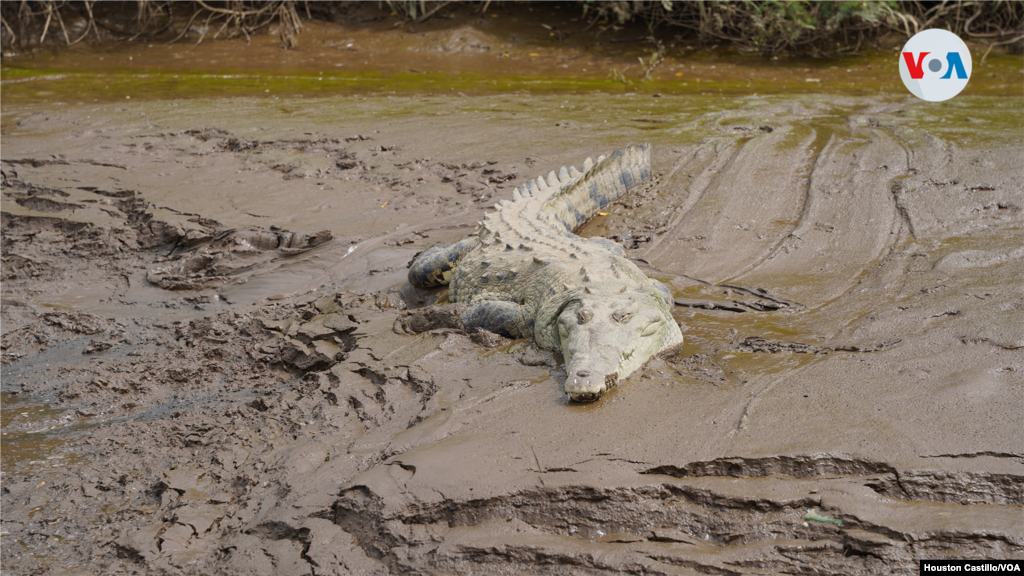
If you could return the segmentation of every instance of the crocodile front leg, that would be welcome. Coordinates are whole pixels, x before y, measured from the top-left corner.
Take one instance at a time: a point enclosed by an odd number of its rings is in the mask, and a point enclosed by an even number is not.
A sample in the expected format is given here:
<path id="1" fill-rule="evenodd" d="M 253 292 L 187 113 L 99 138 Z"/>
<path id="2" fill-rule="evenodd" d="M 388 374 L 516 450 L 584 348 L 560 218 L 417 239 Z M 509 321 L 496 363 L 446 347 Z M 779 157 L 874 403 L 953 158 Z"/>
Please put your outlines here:
<path id="1" fill-rule="evenodd" d="M 469 332 L 478 327 L 511 338 L 528 338 L 533 336 L 534 328 L 534 319 L 525 307 L 513 302 L 498 300 L 488 300 L 472 304 L 462 315 L 459 322 L 463 330 Z"/>
<path id="2" fill-rule="evenodd" d="M 452 272 L 464 256 L 476 247 L 479 241 L 474 236 L 460 241 L 450 246 L 436 245 L 422 252 L 415 260 L 410 268 L 408 275 L 409 282 L 415 286 L 423 288 L 432 287 L 449 283 Z"/>

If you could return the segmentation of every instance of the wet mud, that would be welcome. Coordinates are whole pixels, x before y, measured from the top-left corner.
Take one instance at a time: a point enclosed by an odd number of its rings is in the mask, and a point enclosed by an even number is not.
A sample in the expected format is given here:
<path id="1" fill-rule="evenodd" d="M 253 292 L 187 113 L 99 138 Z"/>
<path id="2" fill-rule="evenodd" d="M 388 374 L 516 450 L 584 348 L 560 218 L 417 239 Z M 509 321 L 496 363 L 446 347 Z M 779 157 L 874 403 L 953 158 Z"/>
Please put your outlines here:
<path id="1" fill-rule="evenodd" d="M 180 100 L 5 108 L 2 171 L 3 568 L 5 574 L 386 574 L 390 573 L 913 574 L 920 558 L 1009 558 L 1024 555 L 1024 437 L 1019 422 L 1024 399 L 1024 201 L 1020 97 L 961 97 L 940 108 L 902 97 L 637 95 L 459 95 Z M 490 207 L 527 179 L 639 141 L 653 143 L 653 177 L 581 230 L 615 240 L 650 274 L 672 287 L 686 342 L 681 354 L 653 361 L 593 405 L 566 402 L 562 358 L 525 341 L 454 329 L 443 290 L 415 290 L 406 281 L 407 265 L 421 249 L 463 238 Z"/>

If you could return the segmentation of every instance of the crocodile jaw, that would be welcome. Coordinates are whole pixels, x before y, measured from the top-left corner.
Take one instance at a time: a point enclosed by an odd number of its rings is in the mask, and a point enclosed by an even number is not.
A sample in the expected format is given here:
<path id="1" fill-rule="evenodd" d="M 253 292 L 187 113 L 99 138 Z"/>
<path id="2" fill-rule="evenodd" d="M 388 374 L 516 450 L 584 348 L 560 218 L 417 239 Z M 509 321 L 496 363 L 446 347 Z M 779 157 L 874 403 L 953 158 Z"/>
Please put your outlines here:
<path id="1" fill-rule="evenodd" d="M 603 393 L 616 385 L 618 380 L 618 374 L 614 372 L 604 376 L 603 381 L 601 377 L 591 378 L 567 377 L 566 386 L 566 393 L 569 400 L 581 403 L 587 403 L 599 400 Z"/>

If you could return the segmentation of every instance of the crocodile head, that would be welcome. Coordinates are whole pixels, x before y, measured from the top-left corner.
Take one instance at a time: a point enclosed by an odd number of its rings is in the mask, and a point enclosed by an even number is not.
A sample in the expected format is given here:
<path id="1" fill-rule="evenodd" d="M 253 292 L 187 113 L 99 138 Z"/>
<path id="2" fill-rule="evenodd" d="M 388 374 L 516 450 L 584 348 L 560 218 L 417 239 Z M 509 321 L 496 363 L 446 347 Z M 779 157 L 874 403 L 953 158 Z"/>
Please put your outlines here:
<path id="1" fill-rule="evenodd" d="M 682 343 L 683 337 L 662 295 L 654 288 L 644 287 L 620 293 L 602 290 L 598 293 L 584 295 L 564 307 L 557 320 L 559 340 L 566 367 L 565 390 L 570 400 L 580 402 L 591 402 L 599 399 L 603 393 L 631 374 L 660 352 Z"/>

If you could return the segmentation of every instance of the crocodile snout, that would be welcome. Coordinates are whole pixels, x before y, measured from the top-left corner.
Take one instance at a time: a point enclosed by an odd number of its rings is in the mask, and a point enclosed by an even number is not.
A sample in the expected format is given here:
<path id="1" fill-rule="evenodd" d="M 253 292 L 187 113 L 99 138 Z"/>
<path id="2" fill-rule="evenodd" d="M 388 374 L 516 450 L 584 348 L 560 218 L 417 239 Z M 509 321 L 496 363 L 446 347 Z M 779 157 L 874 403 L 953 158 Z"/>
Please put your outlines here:
<path id="1" fill-rule="evenodd" d="M 612 372 L 604 376 L 592 376 L 592 370 L 577 370 L 574 376 L 567 378 L 565 389 L 568 397 L 571 401 L 582 403 L 593 402 L 599 400 L 604 392 L 615 386 L 618 380 L 618 373 Z"/>

